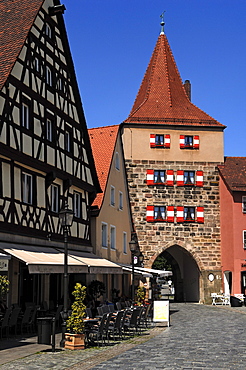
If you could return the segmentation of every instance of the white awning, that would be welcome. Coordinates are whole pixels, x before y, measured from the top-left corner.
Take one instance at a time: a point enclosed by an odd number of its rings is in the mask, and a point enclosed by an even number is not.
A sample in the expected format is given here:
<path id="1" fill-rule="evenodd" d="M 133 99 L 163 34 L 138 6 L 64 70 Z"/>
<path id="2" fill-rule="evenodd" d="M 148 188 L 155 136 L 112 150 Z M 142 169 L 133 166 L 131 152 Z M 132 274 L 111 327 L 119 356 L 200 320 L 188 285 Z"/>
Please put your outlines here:
<path id="1" fill-rule="evenodd" d="M 139 268 L 134 266 L 134 274 L 139 275 L 145 277 L 152 277 L 154 276 L 150 273 L 145 271 L 140 271 Z M 124 265 L 120 264 L 121 268 L 122 266 L 123 271 L 129 273 L 129 274 L 132 273 L 132 266 L 130 265 Z"/>
<path id="2" fill-rule="evenodd" d="M 48 247 L 25 245 L 5 243 L 0 243 L 0 248 L 4 251 L 24 262 L 28 265 L 29 273 L 34 274 L 57 273 L 64 273 L 64 254 L 63 250 L 59 250 L 54 248 Z M 100 273 L 122 274 L 122 269 L 117 264 L 102 258 L 90 253 L 84 253 L 77 251 L 68 250 L 68 273 L 91 273 L 95 274 Z"/>
<path id="3" fill-rule="evenodd" d="M 162 270 L 153 269 L 149 268 L 137 267 L 135 268 L 141 271 L 149 272 L 149 273 L 158 275 L 159 276 L 166 277 L 171 276 L 173 275 L 172 271 Z"/>

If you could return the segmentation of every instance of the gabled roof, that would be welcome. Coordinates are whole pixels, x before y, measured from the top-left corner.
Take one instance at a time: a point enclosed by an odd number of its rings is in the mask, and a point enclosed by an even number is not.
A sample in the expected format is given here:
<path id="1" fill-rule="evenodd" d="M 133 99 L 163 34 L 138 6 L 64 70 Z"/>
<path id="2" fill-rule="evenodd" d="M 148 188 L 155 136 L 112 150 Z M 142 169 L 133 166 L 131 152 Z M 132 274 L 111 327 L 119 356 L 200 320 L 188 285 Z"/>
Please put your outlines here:
<path id="1" fill-rule="evenodd" d="M 88 131 L 90 139 L 93 154 L 100 186 L 103 192 L 97 195 L 92 205 L 96 206 L 100 209 L 103 200 L 106 187 L 111 164 L 114 150 L 119 129 L 119 125 L 112 125 L 114 126 L 101 127 L 90 129 Z"/>
<path id="2" fill-rule="evenodd" d="M 1 37 L 0 40 L 1 44 L 0 59 L 0 89 L 2 88 L 14 65 L 27 37 L 29 31 L 36 17 L 38 12 L 44 1 L 45 0 L 0 0 L 0 33 Z"/>
<path id="3" fill-rule="evenodd" d="M 174 125 L 191 125 L 214 126 L 225 127 L 193 104 L 190 101 L 185 91 L 171 50 L 167 38 L 162 32 L 158 39 L 153 53 L 141 85 L 129 117 L 124 121 L 127 123 L 158 123 Z"/>
<path id="4" fill-rule="evenodd" d="M 246 157 L 225 157 L 225 160 L 223 165 L 219 165 L 218 167 L 221 175 L 223 179 L 231 191 L 246 191 Z"/>

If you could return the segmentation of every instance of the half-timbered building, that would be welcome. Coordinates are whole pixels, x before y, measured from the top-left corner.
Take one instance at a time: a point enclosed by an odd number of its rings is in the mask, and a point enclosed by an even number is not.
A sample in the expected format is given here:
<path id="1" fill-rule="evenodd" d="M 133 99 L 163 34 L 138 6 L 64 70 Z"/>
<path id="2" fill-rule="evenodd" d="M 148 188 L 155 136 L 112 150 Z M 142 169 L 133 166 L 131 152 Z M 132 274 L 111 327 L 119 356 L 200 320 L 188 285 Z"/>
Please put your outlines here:
<path id="1" fill-rule="evenodd" d="M 59 219 L 59 210 L 67 204 L 74 214 L 73 224 L 69 231 L 69 255 L 68 260 L 71 285 L 75 280 L 85 282 L 89 264 L 82 257 L 87 257 L 92 250 L 90 236 L 90 227 L 89 208 L 100 188 L 96 172 L 81 101 L 63 19 L 64 6 L 57 0 L 24 0 L 6 1 L 0 0 L 1 51 L 0 56 L 0 234 L 0 251 L 11 256 L 8 271 L 11 289 L 8 303 L 22 304 L 27 301 L 39 303 L 43 301 L 52 301 L 57 304 L 62 295 L 63 249 L 63 234 Z M 94 269 L 100 264 L 94 262 Z M 88 253 L 81 256 L 81 252 Z"/>

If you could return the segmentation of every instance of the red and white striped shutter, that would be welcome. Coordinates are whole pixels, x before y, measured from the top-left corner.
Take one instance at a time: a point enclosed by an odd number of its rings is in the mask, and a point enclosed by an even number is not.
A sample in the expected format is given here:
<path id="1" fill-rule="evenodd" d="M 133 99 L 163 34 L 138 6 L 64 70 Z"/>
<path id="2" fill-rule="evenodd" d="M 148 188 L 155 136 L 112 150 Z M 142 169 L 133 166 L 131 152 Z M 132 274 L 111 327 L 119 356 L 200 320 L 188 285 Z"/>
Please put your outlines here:
<path id="1" fill-rule="evenodd" d="M 184 220 L 184 207 L 182 206 L 177 206 L 177 212 L 176 221 L 179 222 L 183 222 Z"/>
<path id="2" fill-rule="evenodd" d="M 164 138 L 164 147 L 166 148 L 170 148 L 170 134 L 166 134 Z"/>
<path id="3" fill-rule="evenodd" d="M 147 206 L 147 210 L 146 217 L 147 222 L 153 222 L 154 220 L 154 206 Z"/>
<path id="4" fill-rule="evenodd" d="M 147 185 L 153 185 L 154 183 L 154 170 L 150 169 L 148 170 L 147 171 Z"/>
<path id="5" fill-rule="evenodd" d="M 166 170 L 166 185 L 173 186 L 174 184 L 174 171 L 172 170 Z"/>
<path id="6" fill-rule="evenodd" d="M 180 135 L 180 147 L 181 149 L 185 147 L 185 135 Z"/>
<path id="7" fill-rule="evenodd" d="M 155 134 L 150 134 L 150 147 L 155 147 L 156 146 L 155 141 Z"/>
<path id="8" fill-rule="evenodd" d="M 201 187 L 203 186 L 203 171 L 196 171 L 196 186 Z"/>
<path id="9" fill-rule="evenodd" d="M 177 186 L 184 186 L 184 171 L 182 170 L 177 170 L 176 180 Z"/>
<path id="10" fill-rule="evenodd" d="M 170 222 L 174 222 L 174 206 L 167 206 L 167 221 Z"/>
<path id="11" fill-rule="evenodd" d="M 197 135 L 195 135 L 193 139 L 193 148 L 195 149 L 199 149 L 199 136 Z"/>
<path id="12" fill-rule="evenodd" d="M 197 222 L 200 223 L 204 223 L 204 207 L 197 207 Z"/>

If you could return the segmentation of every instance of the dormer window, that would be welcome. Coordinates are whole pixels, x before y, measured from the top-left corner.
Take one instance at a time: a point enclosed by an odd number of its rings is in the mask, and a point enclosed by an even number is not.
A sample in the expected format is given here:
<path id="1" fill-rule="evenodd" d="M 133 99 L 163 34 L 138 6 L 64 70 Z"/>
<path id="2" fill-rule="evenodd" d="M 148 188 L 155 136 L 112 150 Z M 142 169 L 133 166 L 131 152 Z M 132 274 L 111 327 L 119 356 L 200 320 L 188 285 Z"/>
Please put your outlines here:
<path id="1" fill-rule="evenodd" d="M 199 136 L 197 135 L 180 135 L 180 148 L 183 149 L 199 149 Z"/>
<path id="2" fill-rule="evenodd" d="M 170 148 L 170 135 L 168 134 L 150 134 L 150 147 L 153 148 Z"/>

